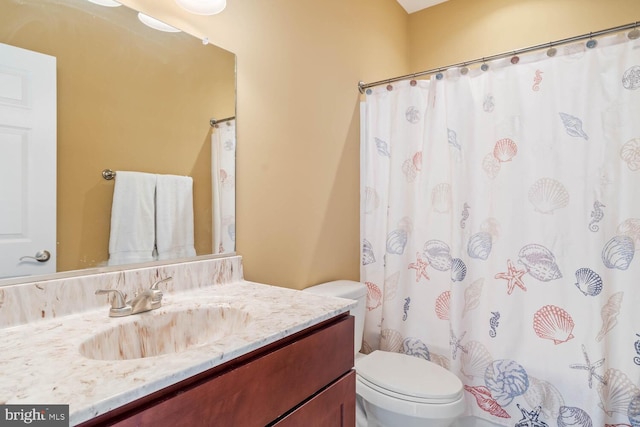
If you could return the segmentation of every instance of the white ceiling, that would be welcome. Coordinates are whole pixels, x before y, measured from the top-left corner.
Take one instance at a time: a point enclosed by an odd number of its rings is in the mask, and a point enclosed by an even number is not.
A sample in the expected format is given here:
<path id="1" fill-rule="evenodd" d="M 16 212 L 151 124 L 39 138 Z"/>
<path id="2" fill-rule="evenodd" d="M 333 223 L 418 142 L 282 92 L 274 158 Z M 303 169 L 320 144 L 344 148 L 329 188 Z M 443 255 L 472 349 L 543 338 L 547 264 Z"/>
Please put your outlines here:
<path id="1" fill-rule="evenodd" d="M 446 1 L 448 0 L 397 0 L 408 13 L 412 13 L 435 5 Z"/>

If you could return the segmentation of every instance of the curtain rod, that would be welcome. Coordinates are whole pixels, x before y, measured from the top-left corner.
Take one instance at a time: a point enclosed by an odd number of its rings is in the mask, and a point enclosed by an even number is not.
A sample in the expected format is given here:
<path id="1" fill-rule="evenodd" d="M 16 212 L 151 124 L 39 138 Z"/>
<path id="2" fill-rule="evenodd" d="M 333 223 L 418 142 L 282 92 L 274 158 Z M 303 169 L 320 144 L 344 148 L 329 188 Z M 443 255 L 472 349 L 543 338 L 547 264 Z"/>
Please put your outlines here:
<path id="1" fill-rule="evenodd" d="M 565 44 L 581 40 L 588 39 L 611 33 L 630 29 L 634 29 L 627 35 L 631 39 L 636 39 L 640 38 L 640 32 L 637 28 L 639 21 L 594 32 L 536 45 L 518 49 L 506 52 L 446 66 L 382 80 L 370 83 L 358 82 L 358 88 L 360 92 L 364 94 L 366 89 L 372 87 L 435 73 L 441 72 L 451 68 L 463 67 L 477 63 L 482 63 L 493 60 L 507 57 L 542 49 Z M 553 56 L 555 52 L 549 54 L 549 56 Z"/>
<path id="2" fill-rule="evenodd" d="M 210 124 L 213 128 L 214 127 L 218 124 L 223 122 L 227 122 L 235 119 L 235 116 L 225 118 L 221 119 L 210 118 Z"/>

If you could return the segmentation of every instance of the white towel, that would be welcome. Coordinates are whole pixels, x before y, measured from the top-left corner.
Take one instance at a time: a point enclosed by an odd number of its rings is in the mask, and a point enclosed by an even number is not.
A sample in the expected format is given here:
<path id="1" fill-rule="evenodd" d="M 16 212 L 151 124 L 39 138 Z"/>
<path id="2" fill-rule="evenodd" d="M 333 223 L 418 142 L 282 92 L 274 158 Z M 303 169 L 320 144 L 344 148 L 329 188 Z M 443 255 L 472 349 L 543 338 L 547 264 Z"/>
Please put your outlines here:
<path id="1" fill-rule="evenodd" d="M 117 171 L 112 204 L 108 265 L 116 265 L 152 261 L 155 242 L 155 199 L 156 175 L 136 172 Z"/>
<path id="2" fill-rule="evenodd" d="M 162 260 L 195 256 L 194 236 L 193 193 L 192 195 L 193 181 L 191 177 L 170 175 L 157 175 L 156 202 L 156 243 L 158 259 Z"/>

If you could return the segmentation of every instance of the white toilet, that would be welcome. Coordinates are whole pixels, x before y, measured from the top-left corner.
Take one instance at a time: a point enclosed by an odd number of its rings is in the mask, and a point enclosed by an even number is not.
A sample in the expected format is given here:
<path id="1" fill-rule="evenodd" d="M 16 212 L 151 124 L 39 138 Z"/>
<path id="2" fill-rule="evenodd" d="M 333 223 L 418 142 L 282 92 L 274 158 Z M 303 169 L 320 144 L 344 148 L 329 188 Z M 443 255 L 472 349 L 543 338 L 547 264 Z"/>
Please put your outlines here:
<path id="1" fill-rule="evenodd" d="M 355 317 L 356 381 L 356 390 L 358 407 L 356 423 L 358 427 L 449 427 L 463 412 L 465 407 L 463 395 L 463 384 L 454 374 L 436 364 L 421 358 L 408 355 L 377 350 L 367 355 L 358 352 L 362 344 L 367 291 L 366 286 L 362 283 L 345 280 L 339 280 L 310 287 L 304 290 L 316 294 L 358 300 L 358 305 L 349 313 Z"/>

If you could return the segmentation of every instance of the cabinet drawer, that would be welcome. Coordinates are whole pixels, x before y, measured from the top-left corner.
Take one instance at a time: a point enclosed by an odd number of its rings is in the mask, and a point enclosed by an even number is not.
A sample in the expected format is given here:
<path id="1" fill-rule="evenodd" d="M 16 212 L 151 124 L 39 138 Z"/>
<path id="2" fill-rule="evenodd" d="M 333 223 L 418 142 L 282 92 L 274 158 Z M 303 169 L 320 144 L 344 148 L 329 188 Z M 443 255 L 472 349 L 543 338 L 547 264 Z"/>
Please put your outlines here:
<path id="1" fill-rule="evenodd" d="M 299 407 L 277 423 L 273 424 L 273 427 L 355 427 L 355 371 L 352 371 L 346 375 Z"/>
<path id="2" fill-rule="evenodd" d="M 242 365 L 234 366 L 197 385 L 179 391 L 115 424 L 107 423 L 118 427 L 141 426 L 178 426 L 262 427 L 275 420 L 351 370 L 354 365 L 353 332 L 353 316 L 340 318 L 320 329 L 248 361 Z"/>

